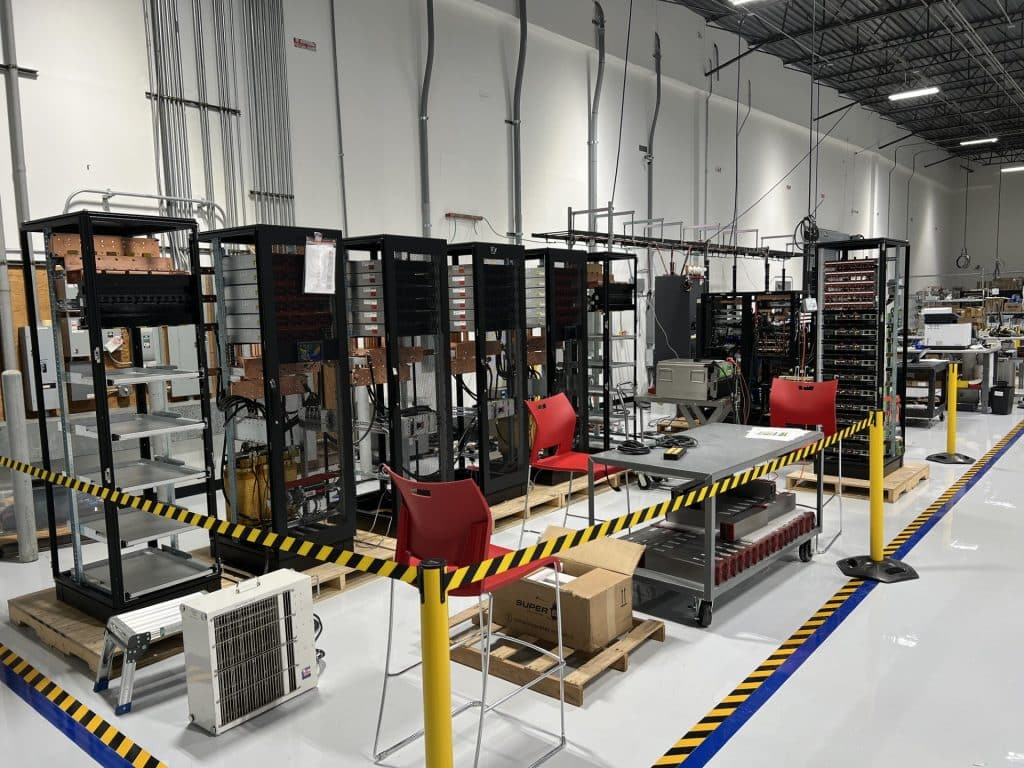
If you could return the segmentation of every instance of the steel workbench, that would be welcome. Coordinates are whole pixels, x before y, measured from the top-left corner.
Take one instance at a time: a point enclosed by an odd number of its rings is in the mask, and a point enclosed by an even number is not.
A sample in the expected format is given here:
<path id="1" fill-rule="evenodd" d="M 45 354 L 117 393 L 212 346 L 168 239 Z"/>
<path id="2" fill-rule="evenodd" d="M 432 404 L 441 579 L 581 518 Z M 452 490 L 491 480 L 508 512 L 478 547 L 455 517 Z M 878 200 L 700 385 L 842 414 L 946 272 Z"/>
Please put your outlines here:
<path id="1" fill-rule="evenodd" d="M 713 423 L 685 431 L 685 435 L 696 440 L 698 444 L 677 460 L 665 460 L 663 448 L 653 447 L 650 453 L 639 455 L 629 454 L 613 449 L 590 456 L 588 469 L 589 523 L 594 525 L 594 466 L 599 465 L 622 468 L 653 476 L 691 481 L 695 487 L 716 482 L 809 445 L 822 438 L 822 432 L 807 430 L 790 430 L 786 440 L 747 436 L 765 429 L 746 425 L 727 423 Z M 782 555 L 800 547 L 802 556 L 809 555 L 812 540 L 822 530 L 823 484 L 820 452 L 814 456 L 818 481 L 815 526 L 763 560 L 716 585 L 715 570 L 717 530 L 716 500 L 713 496 L 704 508 L 704 530 L 715 535 L 704 535 L 705 559 L 703 578 L 699 581 L 646 568 L 637 568 L 636 575 L 671 585 L 695 597 L 699 622 L 703 627 L 710 624 L 712 606 L 716 598 L 761 572 Z"/>

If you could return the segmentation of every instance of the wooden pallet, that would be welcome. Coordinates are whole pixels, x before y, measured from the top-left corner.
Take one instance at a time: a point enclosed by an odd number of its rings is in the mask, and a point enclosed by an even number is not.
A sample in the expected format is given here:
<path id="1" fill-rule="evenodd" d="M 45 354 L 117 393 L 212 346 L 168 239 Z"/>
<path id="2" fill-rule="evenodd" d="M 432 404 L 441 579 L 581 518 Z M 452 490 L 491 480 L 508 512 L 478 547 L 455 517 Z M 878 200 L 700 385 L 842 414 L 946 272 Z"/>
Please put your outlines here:
<path id="1" fill-rule="evenodd" d="M 18 556 L 17 533 L 0 535 L 0 560 L 15 560 Z M 50 545 L 49 532 L 47 528 L 36 531 L 38 548 L 41 552 L 48 549 Z M 58 527 L 58 546 L 65 546 L 71 542 L 70 528 L 65 525 Z"/>
<path id="2" fill-rule="evenodd" d="M 103 647 L 104 623 L 57 599 L 55 589 L 51 588 L 8 600 L 8 609 L 11 622 L 16 625 L 30 628 L 44 645 L 64 655 L 76 658 L 84 662 L 94 676 L 98 669 Z M 182 638 L 178 635 L 155 642 L 139 662 L 139 668 L 182 653 Z M 117 677 L 120 673 L 120 652 L 114 659 L 113 675 Z"/>
<path id="3" fill-rule="evenodd" d="M 577 706 L 583 706 L 585 689 L 609 669 L 624 672 L 628 671 L 629 656 L 649 638 L 662 642 L 665 638 L 665 623 L 657 620 L 644 620 L 634 616 L 632 629 L 601 650 L 593 653 L 585 653 L 567 647 L 563 649 L 567 665 L 564 680 L 565 703 Z M 519 686 L 532 681 L 545 671 L 552 669 L 556 663 L 552 658 L 504 641 L 499 641 L 492 647 L 489 665 L 490 674 Z M 482 652 L 478 646 L 462 645 L 451 650 L 452 660 L 475 669 L 481 670 Z M 559 695 L 559 679 L 553 675 L 538 681 L 531 689 L 557 699 Z M 472 607 L 452 617 L 449 622 L 452 627 L 477 617 L 477 607 Z M 459 641 L 472 642 L 474 638 L 479 638 L 479 629 L 475 626 L 452 638 L 453 643 Z M 533 637 L 524 635 L 520 639 L 548 649 L 553 648 L 552 644 L 542 642 Z M 492 631 L 503 632 L 503 628 L 495 623 Z"/>
<path id="4" fill-rule="evenodd" d="M 301 570 L 313 579 L 313 597 L 314 603 L 329 598 L 378 578 L 376 574 L 367 573 L 333 563 L 324 563 Z M 357 536 L 354 550 L 359 554 L 380 558 L 393 559 L 396 541 L 392 538 L 360 531 Z M 222 583 L 225 588 L 256 575 L 232 568 L 224 572 Z M 189 552 L 192 557 L 202 562 L 212 563 L 209 547 Z"/>
<path id="5" fill-rule="evenodd" d="M 891 504 L 927 480 L 931 474 L 929 464 L 908 462 L 904 466 L 886 476 L 883 484 L 884 500 Z M 822 477 L 826 494 L 838 492 L 844 496 L 856 498 L 868 498 L 870 494 L 870 485 L 869 480 L 843 477 L 841 484 L 838 476 L 826 475 Z M 813 471 L 802 469 L 786 475 L 786 490 L 815 490 L 817 486 L 817 476 Z"/>
<path id="6" fill-rule="evenodd" d="M 529 509 L 528 518 L 543 515 L 565 507 L 569 491 L 569 482 L 550 486 L 534 485 L 529 493 Z M 497 530 L 507 528 L 523 520 L 526 497 L 518 497 L 491 506 L 492 516 Z M 617 487 L 621 484 L 621 474 L 615 474 L 595 480 L 595 495 Z M 572 497 L 574 501 L 585 501 L 587 497 L 586 488 L 586 478 L 581 477 L 573 479 L 572 488 Z"/>

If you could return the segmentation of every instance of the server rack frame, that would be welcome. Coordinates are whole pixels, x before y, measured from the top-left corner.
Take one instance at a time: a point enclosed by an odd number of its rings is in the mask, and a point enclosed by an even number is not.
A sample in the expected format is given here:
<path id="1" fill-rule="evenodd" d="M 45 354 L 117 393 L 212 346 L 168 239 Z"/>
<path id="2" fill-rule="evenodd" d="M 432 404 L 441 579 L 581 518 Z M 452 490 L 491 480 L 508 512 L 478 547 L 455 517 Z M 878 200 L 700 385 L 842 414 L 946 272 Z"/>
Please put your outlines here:
<path id="1" fill-rule="evenodd" d="M 474 361 L 476 434 L 478 449 L 476 480 L 488 502 L 493 504 L 523 495 L 528 477 L 529 454 L 528 429 L 525 406 L 527 361 L 524 248 L 516 244 L 474 242 L 448 244 L 447 252 L 453 267 L 471 265 L 473 290 L 473 322 L 466 332 L 472 333 L 475 349 Z M 507 381 L 506 399 L 512 402 L 513 412 L 510 417 L 492 418 L 489 407 L 493 400 L 488 385 L 490 369 L 487 333 L 508 333 L 507 348 L 502 350 L 512 362 L 513 379 Z M 509 278 L 514 294 L 511 308 L 511 322 L 499 328 L 497 307 L 502 297 L 493 294 L 492 280 L 500 277 Z M 499 471 L 494 465 L 488 445 L 492 436 L 501 439 L 500 421 L 505 421 L 507 426 L 506 449 L 503 453 L 506 467 Z M 460 433 L 465 429 L 464 403 L 462 386 L 455 386 L 455 407 L 459 409 Z M 467 472 L 465 458 L 460 450 L 456 459 L 460 472 Z M 449 380 L 454 386 L 463 375 L 453 371 Z M 452 329 L 452 338 L 463 332 Z"/>
<path id="2" fill-rule="evenodd" d="M 235 257 L 224 253 L 224 245 L 251 247 L 255 265 L 260 354 L 264 386 L 263 401 L 266 411 L 266 438 L 271 530 L 282 535 L 291 532 L 324 545 L 352 548 L 356 528 L 356 508 L 352 445 L 345 437 L 352 422 L 350 399 L 342 394 L 349 379 L 348 355 L 342 353 L 342 342 L 348 338 L 343 276 L 341 268 L 342 232 L 334 229 L 261 224 L 254 224 L 200 233 L 199 240 L 210 244 L 215 270 L 219 326 L 218 341 L 221 358 L 222 390 L 226 393 L 229 360 L 228 295 L 224 273 L 225 262 Z M 296 349 L 295 360 L 282 360 L 286 345 L 282 343 L 279 319 L 285 309 L 278 306 L 275 288 L 274 260 L 286 257 L 301 257 L 297 251 L 291 254 L 274 253 L 274 247 L 299 248 L 318 238 L 336 243 L 335 293 L 330 300 L 334 336 L 306 340 L 320 343 L 324 364 L 331 363 L 336 378 L 334 403 L 322 406 L 337 413 L 339 511 L 333 524 L 290 526 L 288 516 L 285 437 L 287 416 L 280 390 L 282 364 L 299 362 Z M 228 537 L 218 537 L 223 560 L 248 572 L 261 572 L 299 564 L 305 566 L 316 562 L 295 554 L 255 547 Z M 232 424 L 226 424 L 225 433 L 228 475 L 221 479 L 231 501 L 231 514 L 236 516 L 238 511 Z M 325 466 L 325 474 L 334 474 Z"/>

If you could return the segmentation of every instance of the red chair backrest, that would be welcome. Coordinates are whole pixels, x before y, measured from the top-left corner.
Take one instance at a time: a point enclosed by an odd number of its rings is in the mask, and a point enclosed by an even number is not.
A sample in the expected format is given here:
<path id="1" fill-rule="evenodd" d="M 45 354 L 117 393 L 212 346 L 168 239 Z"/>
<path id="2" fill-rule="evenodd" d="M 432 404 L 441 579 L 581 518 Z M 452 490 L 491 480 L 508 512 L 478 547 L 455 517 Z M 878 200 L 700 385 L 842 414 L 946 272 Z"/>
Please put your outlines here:
<path id="1" fill-rule="evenodd" d="M 774 378 L 770 393 L 770 424 L 775 427 L 802 427 L 817 428 L 819 424 L 825 436 L 829 436 L 837 432 L 836 417 L 836 399 L 838 387 L 838 381 L 811 382 Z"/>
<path id="2" fill-rule="evenodd" d="M 552 450 L 557 455 L 573 451 L 575 439 L 577 416 L 572 404 L 564 393 L 560 393 L 538 400 L 527 400 L 526 404 L 535 425 L 535 431 L 531 447 L 530 456 L 531 463 L 535 462 L 542 451 Z"/>
<path id="3" fill-rule="evenodd" d="M 385 466 L 400 500 L 395 559 L 398 563 L 409 564 L 412 557 L 421 560 L 436 558 L 445 560 L 448 565 L 459 567 L 479 562 L 486 558 L 493 529 L 493 519 L 488 505 L 475 482 L 469 479 L 450 482 L 424 482 L 406 479 Z"/>

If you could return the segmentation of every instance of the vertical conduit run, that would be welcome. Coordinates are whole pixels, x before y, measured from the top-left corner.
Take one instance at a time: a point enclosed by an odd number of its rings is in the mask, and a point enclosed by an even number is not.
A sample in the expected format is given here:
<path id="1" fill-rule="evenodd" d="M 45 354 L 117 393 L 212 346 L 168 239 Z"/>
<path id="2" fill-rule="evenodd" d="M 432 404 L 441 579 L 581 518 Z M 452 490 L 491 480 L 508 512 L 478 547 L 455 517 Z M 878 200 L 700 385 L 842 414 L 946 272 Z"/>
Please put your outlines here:
<path id="1" fill-rule="evenodd" d="M 14 44 L 13 15 L 9 0 L 3 0 L 0 21 L 0 34 L 2 38 L 4 62 L 7 66 L 6 75 L 6 99 L 11 137 L 12 165 L 17 168 L 15 137 L 15 120 L 20 128 L 20 98 L 18 78 L 17 58 Z M 0 216 L 0 350 L 3 368 L 16 369 L 18 365 L 15 349 L 14 332 L 14 322 L 2 216 Z M 25 181 L 25 171 L 24 160 L 22 154 L 21 169 L 21 183 Z M 22 215 L 20 203 L 17 207 L 18 217 Z M 17 171 L 15 177 L 15 187 L 19 186 Z"/>
<path id="2" fill-rule="evenodd" d="M 710 103 L 712 98 L 714 82 L 720 78 L 718 70 L 719 62 L 719 52 L 717 42 L 713 46 L 713 58 L 709 63 L 709 72 L 714 71 L 713 75 L 708 74 L 708 88 L 705 100 L 704 150 L 703 179 L 703 214 L 700 218 L 701 221 L 707 222 L 711 220 L 709 213 L 709 158 L 710 136 Z"/>
<path id="3" fill-rule="evenodd" d="M 598 55 L 595 88 L 591 103 L 590 118 L 588 122 L 588 138 L 587 142 L 588 156 L 588 208 L 591 212 L 588 216 L 588 231 L 596 231 L 596 214 L 592 212 L 597 208 L 597 134 L 598 116 L 605 66 L 606 51 L 605 44 L 605 16 L 602 5 L 594 0 L 594 17 L 592 21 L 596 28 L 597 49 Z"/>
<path id="4" fill-rule="evenodd" d="M 212 149 L 209 111 L 206 106 L 208 102 L 208 96 L 204 32 L 205 28 L 202 11 L 203 0 L 192 0 L 193 37 L 196 72 L 196 84 L 198 101 L 202 104 L 199 115 L 204 184 L 204 198 L 212 202 L 216 200 L 213 173 Z"/>
<path id="5" fill-rule="evenodd" d="M 334 82 L 334 89 L 336 112 L 336 124 L 338 144 L 339 176 L 341 203 L 341 225 L 342 231 L 347 237 L 349 233 L 347 213 L 347 196 L 345 170 L 341 98 L 340 88 L 339 55 L 337 39 L 336 10 L 336 0 L 330 0 L 331 45 Z"/>
<path id="6" fill-rule="evenodd" d="M 517 0 L 520 28 L 518 58 L 512 108 L 513 162 L 513 199 L 514 205 L 513 242 L 521 245 L 523 234 L 522 207 L 522 164 L 521 141 L 521 99 L 527 48 L 527 15 L 526 0 Z"/>
<path id="7" fill-rule="evenodd" d="M 429 93 L 432 75 L 435 46 L 434 0 L 426 0 L 427 42 L 427 54 L 419 101 L 419 126 L 420 182 L 422 229 L 423 237 L 430 237 L 431 233 L 430 187 L 429 170 L 428 119 Z"/>
<path id="8" fill-rule="evenodd" d="M 647 191 L 647 202 L 646 217 L 649 222 L 654 218 L 653 208 L 654 188 L 654 146 L 656 128 L 660 111 L 662 92 L 662 76 L 660 35 L 655 32 L 653 57 L 655 66 L 656 83 L 656 100 L 649 133 L 646 157 Z M 647 248 L 647 271 L 648 279 L 653 289 L 653 249 Z M 649 228 L 652 224 L 645 225 Z"/>

